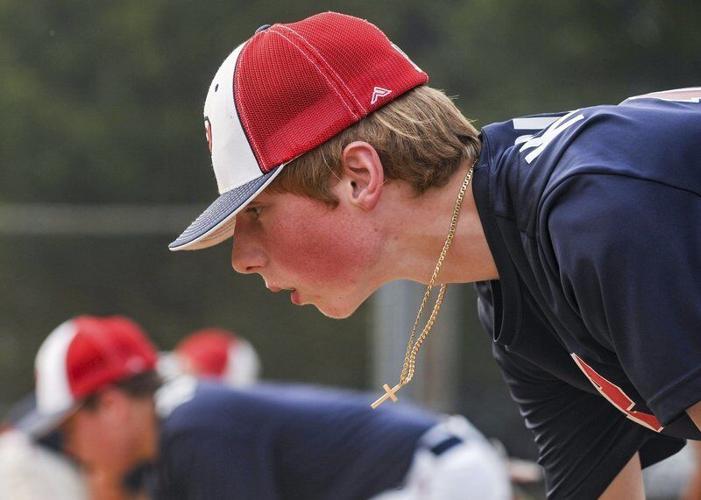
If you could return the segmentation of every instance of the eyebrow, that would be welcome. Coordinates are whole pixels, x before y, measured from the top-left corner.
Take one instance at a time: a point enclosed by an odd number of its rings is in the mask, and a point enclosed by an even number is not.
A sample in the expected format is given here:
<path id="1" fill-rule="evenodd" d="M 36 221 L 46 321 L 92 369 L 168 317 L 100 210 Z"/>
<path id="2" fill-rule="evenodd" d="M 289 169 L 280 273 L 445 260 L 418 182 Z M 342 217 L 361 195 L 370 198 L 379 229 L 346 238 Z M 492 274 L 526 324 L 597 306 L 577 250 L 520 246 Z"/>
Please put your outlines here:
<path id="1" fill-rule="evenodd" d="M 269 204 L 265 201 L 265 199 L 262 200 L 258 197 L 255 198 L 255 199 L 250 202 L 247 206 L 258 206 L 265 205 Z"/>

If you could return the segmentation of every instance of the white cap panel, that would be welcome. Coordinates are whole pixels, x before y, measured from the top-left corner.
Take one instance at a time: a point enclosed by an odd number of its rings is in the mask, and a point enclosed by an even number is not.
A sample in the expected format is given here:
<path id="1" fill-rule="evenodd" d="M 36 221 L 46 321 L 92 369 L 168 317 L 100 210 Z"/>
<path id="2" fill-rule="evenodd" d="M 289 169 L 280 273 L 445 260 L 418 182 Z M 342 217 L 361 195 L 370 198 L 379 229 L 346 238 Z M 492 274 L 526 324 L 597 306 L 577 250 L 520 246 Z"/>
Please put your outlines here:
<path id="1" fill-rule="evenodd" d="M 36 385 L 37 407 L 38 411 L 43 414 L 50 414 L 68 410 L 75 402 L 71 392 L 66 369 L 68 350 L 77 332 L 74 323 L 70 321 L 66 321 L 51 332 L 38 351 L 35 364 L 36 374 Z"/>
<path id="2" fill-rule="evenodd" d="M 242 339 L 238 339 L 229 346 L 225 371 L 222 375 L 223 381 L 228 385 L 235 387 L 241 387 L 250 385 L 256 383 L 260 372 L 260 362 L 257 353 L 250 343 Z"/>
<path id="3" fill-rule="evenodd" d="M 211 136 L 211 156 L 219 193 L 222 194 L 230 190 L 243 185 L 263 175 L 245 134 L 235 105 L 233 88 L 234 74 L 238 58 L 246 43 L 242 43 L 225 60 L 217 72 L 209 89 L 204 108 L 205 128 L 208 120 L 210 129 L 206 132 Z"/>

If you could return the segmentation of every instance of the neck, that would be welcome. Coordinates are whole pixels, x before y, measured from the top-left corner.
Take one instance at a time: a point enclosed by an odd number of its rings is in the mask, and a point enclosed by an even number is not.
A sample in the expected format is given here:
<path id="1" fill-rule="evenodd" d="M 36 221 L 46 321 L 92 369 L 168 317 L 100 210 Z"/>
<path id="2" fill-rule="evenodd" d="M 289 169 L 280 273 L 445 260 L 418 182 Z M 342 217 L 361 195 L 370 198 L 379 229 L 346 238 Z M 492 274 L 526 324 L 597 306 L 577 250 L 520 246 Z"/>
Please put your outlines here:
<path id="1" fill-rule="evenodd" d="M 407 279 L 425 284 L 429 281 L 446 238 L 458 193 L 472 162 L 464 162 L 444 187 L 431 189 L 418 197 L 406 183 L 395 183 L 390 189 L 396 189 L 393 197 L 399 205 L 391 210 L 395 217 L 390 218 L 387 256 L 392 260 L 386 269 L 391 271 L 391 279 Z M 438 279 L 438 283 L 465 283 L 499 278 L 497 270 L 486 240 L 470 185 L 467 189 L 459 215 L 454 240 L 447 254 Z M 396 259 L 396 255 L 402 255 L 403 259 Z"/>
<path id="2" fill-rule="evenodd" d="M 140 444 L 135 450 L 135 462 L 141 462 L 154 461 L 158 455 L 159 425 L 155 409 L 154 403 L 152 398 L 146 398 L 140 402 L 141 404 L 139 410 L 139 420 L 141 424 L 139 427 L 139 438 L 136 442 Z"/>

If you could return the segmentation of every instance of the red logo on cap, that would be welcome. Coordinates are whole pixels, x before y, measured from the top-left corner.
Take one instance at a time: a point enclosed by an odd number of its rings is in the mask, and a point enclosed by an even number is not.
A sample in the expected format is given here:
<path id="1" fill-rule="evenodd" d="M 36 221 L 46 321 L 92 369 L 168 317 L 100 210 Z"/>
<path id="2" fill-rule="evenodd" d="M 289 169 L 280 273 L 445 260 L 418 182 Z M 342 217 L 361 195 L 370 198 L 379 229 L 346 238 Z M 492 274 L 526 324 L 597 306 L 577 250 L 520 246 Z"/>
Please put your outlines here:
<path id="1" fill-rule="evenodd" d="M 208 146 L 211 155 L 212 151 L 212 133 L 211 124 L 208 118 L 205 117 L 204 121 L 205 133 Z"/>

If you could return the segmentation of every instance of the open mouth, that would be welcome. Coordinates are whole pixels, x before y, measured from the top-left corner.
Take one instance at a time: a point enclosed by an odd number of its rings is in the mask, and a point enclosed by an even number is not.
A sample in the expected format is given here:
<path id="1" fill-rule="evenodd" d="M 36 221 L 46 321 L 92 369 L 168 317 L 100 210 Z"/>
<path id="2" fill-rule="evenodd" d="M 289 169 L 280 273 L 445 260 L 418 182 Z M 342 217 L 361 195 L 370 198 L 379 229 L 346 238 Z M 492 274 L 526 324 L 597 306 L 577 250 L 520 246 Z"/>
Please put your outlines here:
<path id="1" fill-rule="evenodd" d="M 296 292 L 296 289 L 292 287 L 284 287 L 270 284 L 266 283 L 266 288 L 271 291 L 271 292 L 276 293 L 283 291 L 288 291 L 293 293 Z"/>

